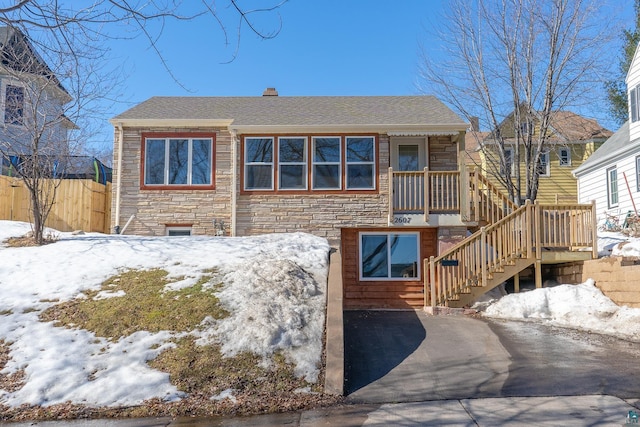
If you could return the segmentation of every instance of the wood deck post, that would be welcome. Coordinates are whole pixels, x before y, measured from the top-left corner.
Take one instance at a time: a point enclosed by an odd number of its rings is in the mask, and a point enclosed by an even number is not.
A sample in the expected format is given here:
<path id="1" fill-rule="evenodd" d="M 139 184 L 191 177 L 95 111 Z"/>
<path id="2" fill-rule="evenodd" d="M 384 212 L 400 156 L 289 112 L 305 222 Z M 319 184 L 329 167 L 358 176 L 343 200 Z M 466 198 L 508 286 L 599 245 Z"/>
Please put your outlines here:
<path id="1" fill-rule="evenodd" d="M 541 225 L 542 223 L 541 218 L 542 210 L 538 201 L 534 202 L 534 210 L 535 232 L 535 252 L 537 261 L 541 260 L 541 248 L 542 234 Z"/>
<path id="2" fill-rule="evenodd" d="M 486 227 L 481 227 L 481 241 L 480 245 L 481 257 L 481 268 L 482 286 L 486 286 L 487 284 L 488 273 L 487 268 L 487 240 Z"/>
<path id="3" fill-rule="evenodd" d="M 520 291 L 520 273 L 516 273 L 516 274 L 514 277 L 514 293 L 519 293 Z"/>
<path id="4" fill-rule="evenodd" d="M 473 174 L 473 185 L 474 193 L 473 197 L 474 205 L 474 218 L 471 219 L 474 221 L 479 222 L 481 218 L 480 211 L 480 200 L 479 179 L 478 175 L 479 175 L 477 166 L 476 168 L 475 166 Z"/>
<path id="5" fill-rule="evenodd" d="M 542 263 L 540 259 L 537 259 L 535 263 L 535 285 L 536 289 L 541 288 L 542 286 Z"/>
<path id="6" fill-rule="evenodd" d="M 591 216 L 592 214 L 592 259 L 598 259 L 598 244 L 597 227 L 596 204 L 596 200 L 591 200 L 592 207 L 592 211 Z"/>
<path id="7" fill-rule="evenodd" d="M 430 269 L 429 267 L 430 283 L 431 304 L 432 308 L 436 306 L 436 277 L 435 264 L 434 259 L 436 258 L 432 255 L 429 259 Z"/>
<path id="8" fill-rule="evenodd" d="M 429 203 L 429 191 L 430 183 L 428 167 L 424 167 L 423 171 L 424 175 L 423 176 L 424 181 L 423 185 L 424 189 L 424 202 L 423 200 L 424 208 L 424 220 L 427 224 L 429 221 L 429 212 L 430 208 Z"/>
<path id="9" fill-rule="evenodd" d="M 393 168 L 389 166 L 388 171 L 388 190 L 389 198 L 388 203 L 389 201 L 388 212 L 388 224 L 391 225 L 393 224 L 394 212 L 394 194 L 393 190 L 394 186 L 393 177 Z"/>
<path id="10" fill-rule="evenodd" d="M 427 258 L 426 257 L 423 261 L 423 291 L 424 303 L 424 307 L 429 307 L 430 292 L 428 284 L 429 283 L 428 279 L 430 276 L 429 263 Z"/>

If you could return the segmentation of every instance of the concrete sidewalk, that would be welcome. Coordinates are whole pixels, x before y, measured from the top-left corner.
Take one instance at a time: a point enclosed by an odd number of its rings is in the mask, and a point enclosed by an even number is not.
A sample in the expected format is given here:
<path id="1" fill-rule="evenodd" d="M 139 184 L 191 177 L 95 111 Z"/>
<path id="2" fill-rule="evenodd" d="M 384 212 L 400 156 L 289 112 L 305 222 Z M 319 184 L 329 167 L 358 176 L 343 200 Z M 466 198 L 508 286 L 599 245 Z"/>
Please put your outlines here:
<path id="1" fill-rule="evenodd" d="M 473 427 L 516 426 L 541 426 L 545 427 L 572 426 L 624 426 L 629 411 L 638 412 L 637 401 L 626 401 L 616 397 L 603 395 L 589 395 L 587 396 L 514 398 L 497 398 L 450 400 L 375 405 L 371 404 L 350 405 L 293 413 L 265 415 L 241 418 L 165 418 L 122 420 L 88 420 L 6 424 L 12 427 L 24 427 L 36 425 L 41 427 L 185 427 L 296 426 L 307 427 L 330 426 L 468 426 Z"/>

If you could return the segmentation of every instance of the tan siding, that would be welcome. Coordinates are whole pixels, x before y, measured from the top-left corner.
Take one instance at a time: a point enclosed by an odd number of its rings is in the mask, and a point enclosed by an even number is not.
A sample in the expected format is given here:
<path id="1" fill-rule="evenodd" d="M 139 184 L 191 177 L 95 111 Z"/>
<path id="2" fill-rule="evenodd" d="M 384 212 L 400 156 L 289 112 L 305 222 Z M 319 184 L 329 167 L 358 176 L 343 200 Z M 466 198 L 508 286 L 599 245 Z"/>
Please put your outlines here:
<path id="1" fill-rule="evenodd" d="M 227 132 L 219 129 L 203 128 L 190 128 L 184 129 L 162 128 L 138 129 L 124 129 L 124 144 L 120 221 L 115 217 L 115 202 L 112 207 L 112 226 L 118 223 L 122 229 L 133 214 L 135 216 L 125 234 L 164 235 L 166 231 L 166 224 L 193 224 L 193 235 L 215 234 L 213 219 L 230 224 L 231 212 L 231 135 Z M 141 134 L 144 132 L 216 132 L 215 151 L 215 190 L 140 190 Z M 117 139 L 114 148 L 114 178 L 116 175 L 118 146 Z M 115 201 L 115 185 L 112 199 Z"/>

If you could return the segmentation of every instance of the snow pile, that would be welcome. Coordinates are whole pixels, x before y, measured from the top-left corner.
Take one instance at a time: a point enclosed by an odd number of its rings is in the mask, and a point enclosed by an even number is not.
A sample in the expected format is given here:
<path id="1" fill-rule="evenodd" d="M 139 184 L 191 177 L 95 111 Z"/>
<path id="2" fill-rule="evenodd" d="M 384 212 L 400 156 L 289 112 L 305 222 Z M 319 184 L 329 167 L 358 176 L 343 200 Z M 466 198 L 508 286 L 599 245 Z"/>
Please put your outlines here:
<path id="1" fill-rule="evenodd" d="M 0 403 L 13 406 L 24 404 L 44 406 L 67 402 L 106 406 L 134 405 L 155 397 L 171 401 L 183 396 L 170 382 L 167 374 L 151 369 L 146 362 L 171 345 L 168 341 L 173 335 L 167 332 L 153 333 L 141 331 L 112 343 L 87 331 L 67 329 L 39 321 L 38 314 L 58 301 L 81 297 L 87 289 L 98 289 L 104 280 L 126 269 L 162 268 L 168 271 L 170 277 L 186 276 L 174 288 L 192 285 L 212 268 L 217 268 L 224 283 L 220 298 L 231 315 L 222 321 L 209 323 L 202 339 L 215 339 L 223 345 L 226 355 L 249 349 L 266 358 L 280 349 L 296 367 L 296 371 L 308 380 L 316 379 L 321 357 L 329 246 L 326 240 L 303 233 L 279 234 L 241 238 L 219 237 L 149 237 L 104 235 L 96 233 L 77 235 L 58 232 L 59 242 L 41 247 L 9 248 L 0 244 L 0 340 L 10 345 L 10 360 L 0 374 L 10 375 L 24 368 L 25 386 L 14 392 L 0 391 Z M 26 234 L 30 229 L 26 223 L 0 221 L 0 240 Z M 99 297 L 117 297 L 122 294 L 104 292 Z"/>
<path id="2" fill-rule="evenodd" d="M 610 335 L 633 341 L 640 341 L 640 309 L 617 305 L 602 293 L 594 284 L 593 279 L 578 285 L 563 285 L 507 295 L 490 303 L 483 313 L 486 317 L 547 322 L 559 326 Z M 601 255 L 640 257 L 640 239 L 627 237 L 618 233 L 602 233 L 599 237 L 598 248 Z"/>

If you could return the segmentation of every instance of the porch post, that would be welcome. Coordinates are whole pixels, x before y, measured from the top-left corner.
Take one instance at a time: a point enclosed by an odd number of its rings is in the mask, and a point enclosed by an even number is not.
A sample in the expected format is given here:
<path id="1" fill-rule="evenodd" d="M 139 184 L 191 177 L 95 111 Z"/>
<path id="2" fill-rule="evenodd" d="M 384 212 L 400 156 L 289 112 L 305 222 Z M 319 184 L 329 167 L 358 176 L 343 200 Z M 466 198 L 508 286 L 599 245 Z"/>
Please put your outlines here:
<path id="1" fill-rule="evenodd" d="M 394 210 L 393 202 L 394 196 L 393 190 L 394 186 L 393 177 L 393 168 L 389 166 L 388 171 L 388 224 L 391 225 L 393 224 Z"/>
<path id="2" fill-rule="evenodd" d="M 432 255 L 429 259 L 430 268 L 429 268 L 431 299 L 431 305 L 432 307 L 436 307 L 436 275 L 435 264 L 434 259 L 436 258 Z"/>
<path id="3" fill-rule="evenodd" d="M 424 183 L 423 181 L 424 191 L 424 199 L 423 203 L 424 207 L 424 220 L 427 224 L 429 221 L 429 193 L 430 181 L 428 167 L 424 167 L 423 171 L 423 175 Z"/>
<path id="4" fill-rule="evenodd" d="M 592 218 L 592 259 L 598 259 L 598 245 L 597 226 L 596 205 L 596 201 L 592 199 L 591 205 L 592 203 L 592 214 L 591 212 Z"/>
<path id="5" fill-rule="evenodd" d="M 458 135 L 458 172 L 461 180 L 458 183 L 458 200 L 460 203 L 460 216 L 463 221 L 470 221 L 471 219 L 469 214 L 470 208 L 470 203 L 469 199 L 470 195 L 469 189 L 471 188 L 469 185 L 469 173 L 467 169 L 467 164 L 465 163 L 464 152 L 464 132 L 460 132 Z"/>
<path id="6" fill-rule="evenodd" d="M 481 227 L 481 241 L 480 245 L 481 257 L 481 269 L 482 285 L 483 287 L 487 285 L 488 274 L 487 267 L 487 261 L 488 263 L 487 254 L 487 238 L 486 227 Z"/>

